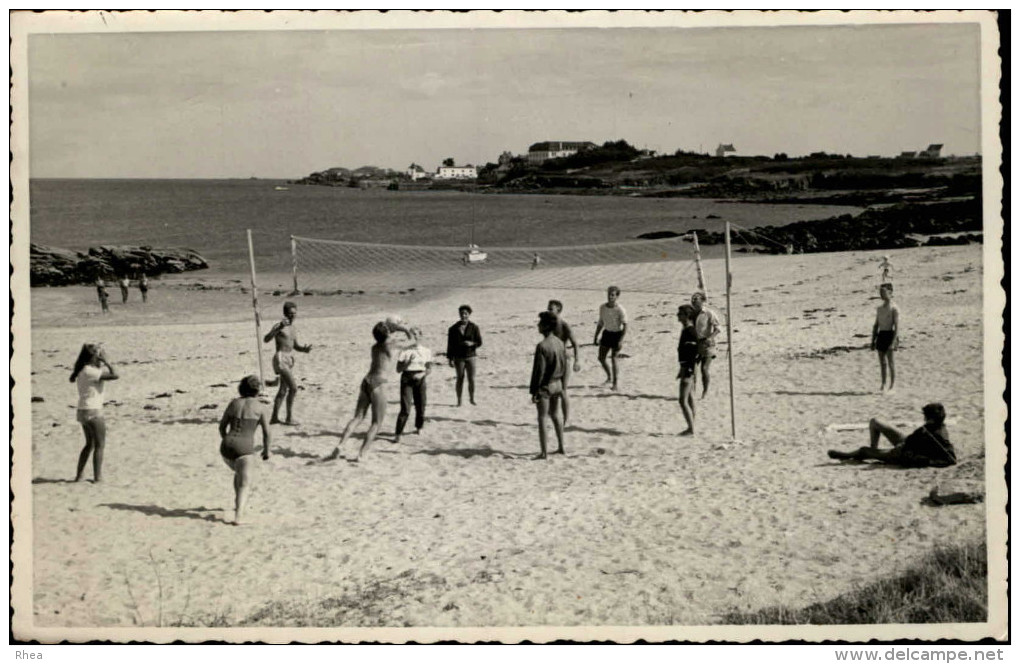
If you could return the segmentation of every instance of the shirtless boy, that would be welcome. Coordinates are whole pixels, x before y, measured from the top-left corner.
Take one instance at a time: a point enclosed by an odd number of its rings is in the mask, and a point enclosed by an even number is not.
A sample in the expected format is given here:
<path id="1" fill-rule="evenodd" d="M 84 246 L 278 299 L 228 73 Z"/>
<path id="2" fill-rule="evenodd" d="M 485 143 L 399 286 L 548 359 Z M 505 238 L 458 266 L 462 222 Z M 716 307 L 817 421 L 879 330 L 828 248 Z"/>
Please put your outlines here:
<path id="1" fill-rule="evenodd" d="M 292 372 L 295 362 L 294 351 L 306 353 L 311 351 L 312 345 L 301 345 L 298 341 L 293 322 L 297 312 L 297 305 L 289 301 L 283 305 L 284 318 L 271 329 L 264 337 L 265 344 L 275 339 L 276 349 L 272 362 L 274 371 L 279 377 L 280 385 L 275 399 L 270 424 L 280 424 L 279 413 L 282 404 L 286 401 L 286 417 L 285 424 L 292 425 L 296 423 L 292 418 L 292 410 L 297 391 L 296 380 Z"/>
<path id="2" fill-rule="evenodd" d="M 889 390 L 893 390 L 895 381 L 895 373 L 894 352 L 898 345 L 898 330 L 899 310 L 897 306 L 892 300 L 892 286 L 884 283 L 879 290 L 880 296 L 883 302 L 877 309 L 875 321 L 872 332 L 871 349 L 878 352 L 881 371 L 881 390 L 885 389 L 888 364 Z"/>
<path id="3" fill-rule="evenodd" d="M 339 458 L 342 447 L 355 428 L 366 416 L 370 407 L 372 412 L 372 422 L 357 456 L 352 461 L 358 461 L 368 449 L 378 433 L 385 416 L 386 403 L 385 385 L 392 370 L 393 361 L 400 351 L 411 347 L 415 339 L 413 332 L 397 319 L 393 318 L 376 324 L 373 328 L 372 333 L 376 343 L 371 348 L 371 362 L 369 371 L 361 382 L 355 413 L 346 425 L 339 442 L 334 450 L 324 459 L 327 461 Z M 398 342 L 390 334 L 396 331 L 403 332 L 412 343 Z"/>
<path id="4" fill-rule="evenodd" d="M 607 291 L 607 302 L 601 305 L 599 309 L 599 319 L 595 330 L 594 341 L 599 347 L 598 359 L 607 376 L 606 382 L 611 384 L 614 391 L 618 389 L 618 377 L 617 354 L 622 348 L 623 339 L 627 329 L 627 322 L 625 309 L 617 302 L 621 292 L 617 286 L 610 286 Z M 611 365 L 607 364 L 606 357 L 611 353 Z M 601 340 L 598 335 L 602 332 Z"/>
<path id="5" fill-rule="evenodd" d="M 569 325 L 561 316 L 563 305 L 559 300 L 549 300 L 546 311 L 555 314 L 557 321 L 553 334 L 562 341 L 566 348 L 568 342 L 573 349 L 573 364 L 568 360 L 564 366 L 564 374 L 562 380 L 563 393 L 561 397 L 564 427 L 569 419 L 569 402 L 567 390 L 571 373 L 580 370 L 578 345 Z"/>
<path id="6" fill-rule="evenodd" d="M 678 307 L 677 317 L 682 329 L 677 348 L 679 366 L 678 379 L 680 379 L 679 400 L 683 415 L 687 424 L 687 429 L 681 432 L 679 436 L 693 436 L 695 432 L 695 416 L 696 412 L 693 392 L 696 386 L 696 367 L 698 360 L 698 342 L 694 324 L 695 316 L 694 308 L 689 303 Z"/>
<path id="7" fill-rule="evenodd" d="M 537 459 L 547 459 L 547 438 L 545 416 L 551 417 L 558 445 L 555 454 L 564 454 L 563 439 L 563 423 L 559 416 L 558 404 L 564 392 L 562 381 L 567 360 L 564 344 L 555 334 L 557 318 L 552 312 L 546 311 L 539 314 L 538 330 L 545 337 L 536 347 L 530 384 L 531 401 L 536 404 L 540 446 L 541 451 Z"/>

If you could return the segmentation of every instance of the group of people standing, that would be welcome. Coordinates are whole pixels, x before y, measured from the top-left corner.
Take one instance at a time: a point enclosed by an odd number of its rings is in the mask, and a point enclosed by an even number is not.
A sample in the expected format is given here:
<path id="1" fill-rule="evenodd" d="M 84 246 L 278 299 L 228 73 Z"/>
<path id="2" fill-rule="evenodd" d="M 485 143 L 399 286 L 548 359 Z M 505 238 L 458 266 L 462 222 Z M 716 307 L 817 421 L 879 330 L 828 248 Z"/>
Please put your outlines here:
<path id="1" fill-rule="evenodd" d="M 97 295 L 101 308 L 103 314 L 109 313 L 109 307 L 108 305 L 109 295 L 106 284 L 102 276 L 97 276 L 95 283 L 97 291 Z M 129 298 L 130 280 L 127 275 L 122 275 L 115 280 L 120 289 L 122 299 L 122 303 L 126 304 Z M 147 276 L 143 271 L 137 279 L 137 285 L 141 295 L 143 303 L 147 302 L 147 295 L 149 288 Z"/>

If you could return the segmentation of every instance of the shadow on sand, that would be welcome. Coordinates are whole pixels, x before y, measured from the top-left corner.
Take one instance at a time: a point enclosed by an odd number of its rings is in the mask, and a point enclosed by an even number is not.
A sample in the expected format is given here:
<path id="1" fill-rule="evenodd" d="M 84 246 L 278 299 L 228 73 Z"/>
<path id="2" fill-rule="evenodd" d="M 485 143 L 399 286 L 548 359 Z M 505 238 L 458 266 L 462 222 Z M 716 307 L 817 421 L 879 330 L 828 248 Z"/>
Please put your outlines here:
<path id="1" fill-rule="evenodd" d="M 465 459 L 479 457 L 484 458 L 495 457 L 503 459 L 524 459 L 531 458 L 535 454 L 520 454 L 508 453 L 488 448 L 461 448 L 459 449 L 436 449 L 422 450 L 412 453 L 416 455 L 421 454 L 432 456 L 444 455 L 453 456 L 457 456 Z"/>
<path id="2" fill-rule="evenodd" d="M 121 503 L 106 503 L 99 506 L 117 510 L 136 511 L 148 515 L 159 516 L 165 518 L 185 518 L 215 522 L 226 522 L 222 517 L 218 517 L 207 512 L 222 512 L 222 509 L 211 509 L 203 507 L 170 509 L 154 505 L 136 505 Z"/>

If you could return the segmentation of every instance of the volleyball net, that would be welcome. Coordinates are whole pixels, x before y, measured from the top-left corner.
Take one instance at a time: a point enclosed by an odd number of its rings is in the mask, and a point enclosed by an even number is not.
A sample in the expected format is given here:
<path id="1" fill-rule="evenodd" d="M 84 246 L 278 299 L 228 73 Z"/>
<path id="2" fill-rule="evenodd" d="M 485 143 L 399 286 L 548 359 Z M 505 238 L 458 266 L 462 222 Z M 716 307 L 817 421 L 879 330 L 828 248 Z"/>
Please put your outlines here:
<path id="1" fill-rule="evenodd" d="M 689 234 L 670 238 L 554 247 L 451 247 L 363 243 L 291 236 L 291 254 L 294 292 L 325 295 L 356 291 L 404 291 L 425 288 L 528 288 L 547 289 L 551 286 L 569 290 L 602 290 L 610 283 L 629 291 L 670 294 L 689 291 L 697 281 L 697 237 Z"/>

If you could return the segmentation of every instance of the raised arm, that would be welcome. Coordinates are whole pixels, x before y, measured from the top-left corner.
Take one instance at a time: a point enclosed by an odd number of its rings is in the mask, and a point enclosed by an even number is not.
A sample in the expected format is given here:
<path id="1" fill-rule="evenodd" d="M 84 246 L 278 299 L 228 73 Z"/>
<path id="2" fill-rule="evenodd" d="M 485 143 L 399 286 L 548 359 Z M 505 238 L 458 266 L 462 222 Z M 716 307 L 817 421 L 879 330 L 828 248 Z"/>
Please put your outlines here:
<path id="1" fill-rule="evenodd" d="M 276 323 L 264 337 L 264 343 L 268 343 L 274 340 L 284 325 L 283 321 Z"/>
<path id="2" fill-rule="evenodd" d="M 107 359 L 104 354 L 101 360 L 107 371 L 102 372 L 99 379 L 102 381 L 115 380 L 119 379 L 119 376 L 114 368 Z"/>

